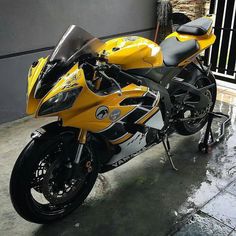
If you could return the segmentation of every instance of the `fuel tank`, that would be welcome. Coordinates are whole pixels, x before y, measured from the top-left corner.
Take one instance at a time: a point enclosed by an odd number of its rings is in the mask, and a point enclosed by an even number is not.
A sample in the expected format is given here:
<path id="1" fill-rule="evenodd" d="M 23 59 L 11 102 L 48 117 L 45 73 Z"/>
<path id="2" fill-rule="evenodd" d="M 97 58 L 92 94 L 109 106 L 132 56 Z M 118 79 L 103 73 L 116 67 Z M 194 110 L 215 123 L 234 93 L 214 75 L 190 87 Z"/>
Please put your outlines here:
<path id="1" fill-rule="evenodd" d="M 148 39 L 142 37 L 134 36 L 129 36 L 127 37 L 122 37 L 109 40 L 100 48 L 100 53 L 104 54 L 107 59 L 108 59 L 109 63 L 120 65 L 122 69 L 127 70 L 132 69 L 145 68 L 158 67 L 163 65 L 163 57 L 160 46 Z"/>

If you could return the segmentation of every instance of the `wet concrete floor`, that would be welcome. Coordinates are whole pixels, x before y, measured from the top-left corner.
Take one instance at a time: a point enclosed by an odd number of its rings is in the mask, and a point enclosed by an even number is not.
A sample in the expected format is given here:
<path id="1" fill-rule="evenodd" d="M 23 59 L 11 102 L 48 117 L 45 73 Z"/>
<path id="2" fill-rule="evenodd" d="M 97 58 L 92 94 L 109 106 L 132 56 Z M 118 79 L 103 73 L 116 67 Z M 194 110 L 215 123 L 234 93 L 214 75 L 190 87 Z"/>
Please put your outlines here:
<path id="1" fill-rule="evenodd" d="M 198 143 L 201 133 L 188 137 L 184 137 L 174 134 L 170 139 L 175 163 L 179 170 L 178 172 L 173 171 L 166 160 L 163 147 L 158 145 L 135 158 L 126 164 L 110 172 L 100 175 L 93 191 L 81 207 L 65 219 L 50 225 L 40 225 L 29 223 L 18 216 L 10 203 L 8 186 L 11 170 L 16 159 L 22 149 L 30 139 L 30 133 L 41 125 L 48 123 L 50 119 L 24 119 L 16 122 L 0 125 L 0 175 L 1 179 L 0 192 L 0 235 L 31 235 L 44 236 L 61 235 L 65 236 L 74 235 L 120 236 L 127 235 L 136 236 L 145 235 L 149 236 L 154 235 L 229 235 L 236 236 L 236 228 L 236 106 L 218 102 L 215 109 L 224 112 L 231 116 L 232 125 L 228 127 L 224 141 L 215 147 L 210 154 L 203 154 L 198 151 Z M 219 125 L 216 121 L 213 128 L 218 131 Z"/>

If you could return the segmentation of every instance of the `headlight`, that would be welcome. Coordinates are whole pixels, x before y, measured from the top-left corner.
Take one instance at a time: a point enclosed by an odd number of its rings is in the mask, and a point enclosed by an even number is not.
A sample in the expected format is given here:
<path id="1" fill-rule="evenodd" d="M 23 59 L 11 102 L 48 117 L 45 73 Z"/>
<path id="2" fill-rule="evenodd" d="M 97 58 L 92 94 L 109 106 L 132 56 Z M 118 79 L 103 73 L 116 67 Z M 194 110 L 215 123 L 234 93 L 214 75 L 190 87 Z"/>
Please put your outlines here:
<path id="1" fill-rule="evenodd" d="M 82 89 L 82 87 L 78 87 L 80 88 L 76 88 L 63 92 L 61 92 L 54 96 L 44 103 L 42 105 L 39 110 L 38 114 L 39 116 L 46 115 L 51 113 L 55 113 L 60 111 L 65 110 L 72 107 L 75 100 L 79 94 Z"/>

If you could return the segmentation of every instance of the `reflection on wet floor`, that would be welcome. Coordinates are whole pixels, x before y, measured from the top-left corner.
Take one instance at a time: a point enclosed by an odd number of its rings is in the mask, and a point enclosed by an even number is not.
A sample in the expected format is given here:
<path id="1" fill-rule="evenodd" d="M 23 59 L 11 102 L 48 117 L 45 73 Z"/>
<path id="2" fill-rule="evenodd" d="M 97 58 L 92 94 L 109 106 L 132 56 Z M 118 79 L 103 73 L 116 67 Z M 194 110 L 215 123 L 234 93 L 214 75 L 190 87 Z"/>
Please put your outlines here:
<path id="1" fill-rule="evenodd" d="M 232 235 L 236 234 L 236 209 L 236 139 L 235 131 L 236 125 L 235 121 L 236 107 L 236 92 L 232 91 L 228 92 L 219 90 L 217 98 L 218 102 L 217 102 L 215 110 L 228 114 L 231 118 L 231 125 L 228 129 L 226 136 L 223 142 L 216 147 L 212 152 L 211 157 L 208 162 L 206 170 L 206 180 L 202 182 L 200 187 L 194 190 L 182 207 L 184 211 L 191 208 L 188 206 L 194 206 L 195 210 L 190 211 L 190 216 L 183 217 L 175 226 L 171 234 L 180 235 Z M 220 123 L 218 120 L 214 126 L 215 130 L 219 127 Z"/>
<path id="2" fill-rule="evenodd" d="M 218 101 L 224 102 L 232 105 L 236 105 L 236 90 L 231 89 L 223 87 L 218 87 L 217 98 Z"/>
<path id="3" fill-rule="evenodd" d="M 20 151 L 28 140 L 30 132 L 41 125 L 38 121 L 29 120 L 9 127 L 0 128 L 0 160 L 1 171 L 0 175 L 4 181 L 0 187 L 0 196 L 2 205 L 0 223 L 0 235 L 36 235 L 40 236 L 55 235 L 82 235 L 95 235 L 99 236 L 108 235 L 116 236 L 125 235 L 137 235 L 158 236 L 171 234 L 184 235 L 234 235 L 233 230 L 236 226 L 236 114 L 236 105 L 232 104 L 235 101 L 231 98 L 232 103 L 228 104 L 223 101 L 217 101 L 216 110 L 229 114 L 231 118 L 231 125 L 227 128 L 225 140 L 215 147 L 209 155 L 198 152 L 198 141 L 203 132 L 189 137 L 185 137 L 174 134 L 170 138 L 174 162 L 178 168 L 178 172 L 173 171 L 165 157 L 164 148 L 159 144 L 121 167 L 107 173 L 100 175 L 93 192 L 85 202 L 83 206 L 66 218 L 54 224 L 42 226 L 26 222 L 17 215 L 10 204 L 8 190 L 8 183 L 11 168 Z M 220 122 L 216 120 L 214 124 L 214 130 L 219 131 Z M 220 99 L 220 92 L 217 98 Z M 46 119 L 39 122 L 46 122 Z"/>

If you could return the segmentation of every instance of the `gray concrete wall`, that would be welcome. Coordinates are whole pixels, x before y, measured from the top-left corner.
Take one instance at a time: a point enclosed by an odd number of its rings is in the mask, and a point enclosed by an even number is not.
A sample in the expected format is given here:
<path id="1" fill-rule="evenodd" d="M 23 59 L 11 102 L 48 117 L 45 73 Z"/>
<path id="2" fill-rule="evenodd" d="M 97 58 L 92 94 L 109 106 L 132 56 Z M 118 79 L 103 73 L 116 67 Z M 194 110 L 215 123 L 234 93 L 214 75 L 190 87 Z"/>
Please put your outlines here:
<path id="1" fill-rule="evenodd" d="M 152 37 L 153 31 L 149 30 L 155 26 L 155 0 L 56 0 L 22 0 L 18 1 L 12 0 L 0 0 L 0 70 L 1 74 L 0 85 L 0 123 L 16 119 L 25 115 L 25 103 L 26 81 L 27 72 L 31 62 L 40 57 L 49 54 L 51 50 L 45 50 L 45 48 L 55 46 L 62 34 L 70 24 L 74 24 L 79 25 L 96 36 L 99 37 L 109 36 L 117 34 L 135 31 L 134 35 L 141 35 L 147 37 Z"/>

